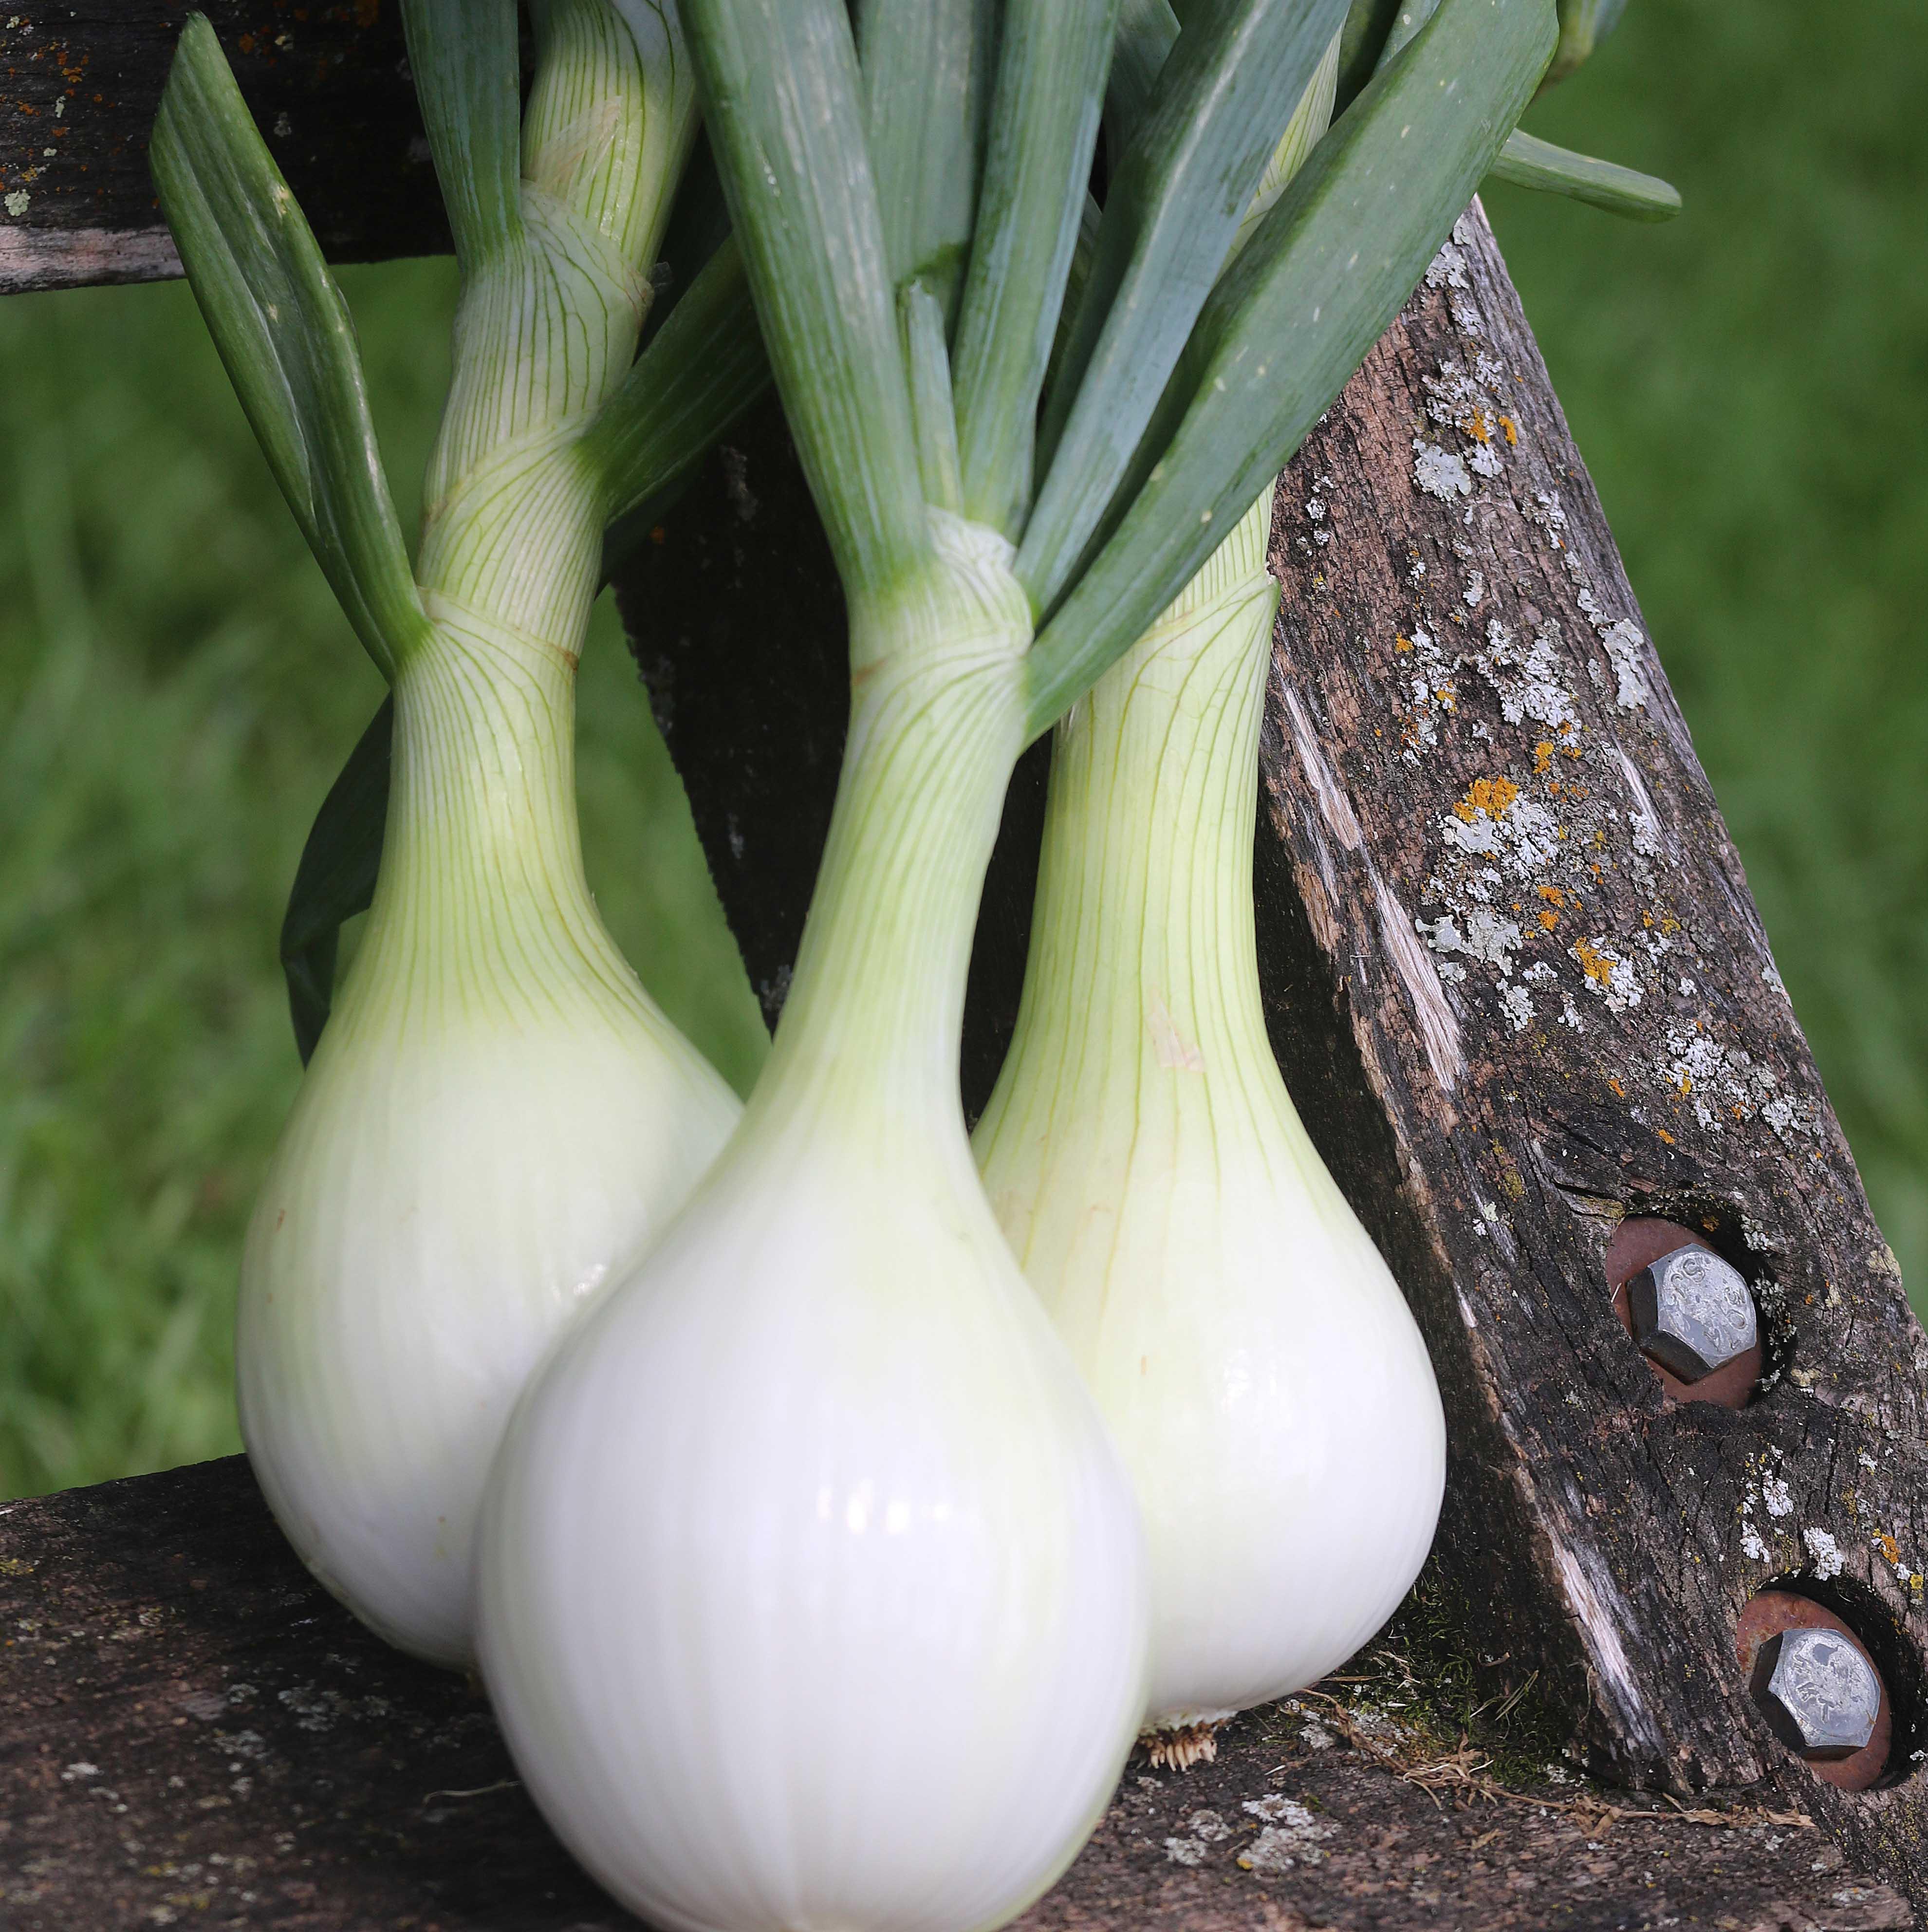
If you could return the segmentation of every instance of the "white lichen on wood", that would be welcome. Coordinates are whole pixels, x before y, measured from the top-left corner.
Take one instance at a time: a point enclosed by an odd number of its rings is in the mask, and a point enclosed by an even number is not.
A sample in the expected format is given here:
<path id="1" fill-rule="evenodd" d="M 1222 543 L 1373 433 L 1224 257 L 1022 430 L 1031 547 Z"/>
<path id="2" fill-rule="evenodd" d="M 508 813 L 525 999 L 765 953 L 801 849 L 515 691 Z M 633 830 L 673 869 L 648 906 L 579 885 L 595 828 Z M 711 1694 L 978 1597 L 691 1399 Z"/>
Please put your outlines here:
<path id="1" fill-rule="evenodd" d="M 1461 458 L 1420 438 L 1414 439 L 1413 479 L 1417 489 L 1447 502 L 1471 494 L 1474 486 L 1465 462 Z"/>

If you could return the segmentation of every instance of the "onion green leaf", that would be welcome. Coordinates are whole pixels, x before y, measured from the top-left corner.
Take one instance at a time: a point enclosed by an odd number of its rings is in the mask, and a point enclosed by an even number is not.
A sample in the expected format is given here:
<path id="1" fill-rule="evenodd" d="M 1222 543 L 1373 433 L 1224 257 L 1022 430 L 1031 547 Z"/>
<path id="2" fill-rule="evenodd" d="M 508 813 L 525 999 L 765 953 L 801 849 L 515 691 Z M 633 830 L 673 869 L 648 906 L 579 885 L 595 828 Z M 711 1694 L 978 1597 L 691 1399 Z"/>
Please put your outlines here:
<path id="1" fill-rule="evenodd" d="M 1158 77 L 1149 116 L 1114 178 L 1070 347 L 1045 413 L 1039 454 L 1047 472 L 1021 544 L 1016 573 L 1039 610 L 1054 602 L 1109 500 L 1221 268 L 1246 209 L 1290 119 L 1343 20 L 1345 0 L 1213 0 L 1183 33 Z"/>
<path id="2" fill-rule="evenodd" d="M 1018 540 L 1032 498 L 1035 414 L 1052 346 L 1084 205 L 1079 192 L 1091 166 L 1120 0 L 1007 0 L 975 240 L 952 359 L 967 516 Z"/>
<path id="3" fill-rule="evenodd" d="M 1335 112 L 1342 112 L 1369 82 L 1377 67 L 1379 58 L 1402 0 L 1352 0 L 1342 34 Z"/>
<path id="4" fill-rule="evenodd" d="M 280 936 L 279 950 L 297 1045 L 304 1066 L 310 1060 L 331 1009 L 339 928 L 348 919 L 369 908 L 379 868 L 389 790 L 394 704 L 392 694 L 384 700 L 323 801 L 303 848 Z"/>
<path id="5" fill-rule="evenodd" d="M 731 236 L 710 258 L 583 436 L 581 454 L 599 472 L 605 520 L 612 520 L 670 486 L 763 392 L 769 382 L 769 369 L 750 297 L 740 250 Z"/>
<path id="6" fill-rule="evenodd" d="M 1270 477 L 1277 473 L 1404 302 L 1510 132 L 1550 56 L 1556 32 L 1552 0 L 1444 0 L 1436 14 L 1321 142 L 1207 302 L 1121 493 L 1129 503 L 1092 564 L 1041 632 L 1029 656 L 1032 724 L 1042 731 L 1194 574 Z"/>
<path id="7" fill-rule="evenodd" d="M 1152 104 L 1158 77 L 1180 34 L 1180 25 L 1168 0 L 1123 0 L 1107 87 L 1104 118 L 1108 152 L 1115 160 L 1128 150 Z"/>
<path id="8" fill-rule="evenodd" d="M 692 9 L 686 28 L 706 86 L 707 125 L 721 166 L 733 218 L 797 443 L 843 579 L 853 598 L 883 598 L 928 555 L 928 546 L 881 213 L 863 137 L 861 82 L 847 16 L 840 0 L 755 0 L 740 8 Z"/>
<path id="9" fill-rule="evenodd" d="M 918 278 L 951 312 L 961 290 L 970 238 L 996 49 L 996 8 L 991 0 L 864 0 L 856 14 L 856 38 L 862 76 L 867 141 L 883 223 L 886 265 L 894 285 Z"/>
<path id="10" fill-rule="evenodd" d="M 1375 63 L 1375 73 L 1383 72 L 1397 55 L 1415 38 L 1436 12 L 1441 0 L 1402 0 L 1393 16 Z"/>
<path id="11" fill-rule="evenodd" d="M 1656 223 L 1670 220 L 1681 212 L 1682 204 L 1678 190 L 1665 180 L 1613 163 L 1575 153 L 1517 130 L 1507 140 L 1492 170 L 1492 177 L 1525 188 L 1558 194 L 1633 220 Z"/>
<path id="12" fill-rule="evenodd" d="M 155 125 L 150 159 L 160 198 L 208 328 L 278 484 L 349 621 L 377 665 L 390 678 L 427 628 L 381 461 L 350 315 L 306 221 L 250 116 L 211 26 L 196 14 L 183 31 Z"/>
<path id="13" fill-rule="evenodd" d="M 460 262 L 466 272 L 520 241 L 523 226 L 520 200 L 521 136 L 517 9 L 514 0 L 403 0 L 402 16 L 412 73 Z"/>
<path id="14" fill-rule="evenodd" d="M 1558 45 L 1542 88 L 1557 84 L 1582 64 L 1619 23 L 1627 0 L 1558 0 L 1561 32 Z"/>
<path id="15" fill-rule="evenodd" d="M 924 496 L 927 503 L 955 514 L 961 513 L 961 484 L 953 404 L 941 306 L 920 281 L 913 281 L 901 292 L 900 300 L 915 434 Z"/>

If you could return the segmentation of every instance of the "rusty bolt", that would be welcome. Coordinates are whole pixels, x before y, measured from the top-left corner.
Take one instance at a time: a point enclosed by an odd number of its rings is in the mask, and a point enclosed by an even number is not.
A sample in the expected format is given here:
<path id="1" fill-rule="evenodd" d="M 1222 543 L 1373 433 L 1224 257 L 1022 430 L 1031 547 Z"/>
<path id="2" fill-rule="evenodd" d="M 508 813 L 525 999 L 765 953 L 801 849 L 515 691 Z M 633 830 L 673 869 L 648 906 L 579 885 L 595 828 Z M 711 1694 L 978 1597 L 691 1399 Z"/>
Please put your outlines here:
<path id="1" fill-rule="evenodd" d="M 1636 1342 L 1642 1352 L 1684 1382 L 1696 1383 L 1756 1346 L 1758 1327 L 1753 1296 L 1744 1279 L 1729 1263 L 1703 1246 L 1682 1246 L 1658 1258 L 1628 1280 L 1627 1294 Z"/>
<path id="2" fill-rule="evenodd" d="M 1771 1726 L 1804 1761 L 1811 1775 L 1840 1790 L 1858 1791 L 1870 1789 L 1885 1776 L 1893 1744 L 1894 1714 L 1878 1670 L 1858 1636 L 1841 1616 L 1815 1600 L 1771 1587 L 1758 1592 L 1744 1605 L 1737 1622 L 1736 1646 L 1741 1678 Z M 1774 1688 L 1785 1642 L 1793 1638 L 1828 1638 L 1851 1652 L 1873 1687 L 1875 1718 L 1858 1748 L 1830 1748 L 1822 1726 L 1805 1730 L 1798 1711 L 1807 1704 L 1798 1655 L 1789 1660 L 1781 1691 Z M 1829 1670 L 1853 1672 L 1855 1664 L 1840 1658 Z M 1843 1726 L 1852 1747 L 1855 1730 Z M 1810 1748 L 1810 1735 L 1822 1746 L 1818 1751 Z"/>
<path id="3" fill-rule="evenodd" d="M 1754 1698 L 1777 1734 L 1791 1749 L 1810 1762 L 1843 1760 L 1866 1748 L 1873 1737 L 1882 1702 L 1882 1687 L 1873 1666 L 1857 1644 L 1840 1633 L 1827 1628 L 1795 1628 L 1777 1633 L 1762 1644 L 1756 1654 L 1750 1685 Z"/>
<path id="4" fill-rule="evenodd" d="M 1637 1334 L 1628 1290 L 1639 1272 L 1683 1247 L 1698 1248 L 1712 1254 L 1714 1251 L 1699 1233 L 1680 1223 L 1654 1217 L 1631 1216 L 1621 1222 L 1609 1243 L 1605 1259 L 1615 1314 L 1632 1340 Z M 1694 1382 L 1681 1379 L 1651 1354 L 1642 1357 L 1669 1402 L 1708 1402 L 1739 1409 L 1756 1394 L 1764 1361 L 1762 1327 L 1757 1320 L 1755 1344 L 1723 1366 Z"/>

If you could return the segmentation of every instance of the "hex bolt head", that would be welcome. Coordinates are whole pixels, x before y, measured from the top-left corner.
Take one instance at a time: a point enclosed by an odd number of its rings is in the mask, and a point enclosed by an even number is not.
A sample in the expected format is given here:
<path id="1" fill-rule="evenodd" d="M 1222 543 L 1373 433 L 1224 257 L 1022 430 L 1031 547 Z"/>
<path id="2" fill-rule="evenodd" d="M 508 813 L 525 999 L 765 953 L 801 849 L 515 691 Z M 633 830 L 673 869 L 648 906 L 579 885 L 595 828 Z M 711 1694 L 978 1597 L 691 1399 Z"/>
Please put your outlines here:
<path id="1" fill-rule="evenodd" d="M 1636 1343 L 1643 1353 L 1687 1384 L 1697 1382 L 1753 1348 L 1758 1336 L 1754 1299 L 1744 1279 L 1729 1263 L 1705 1247 L 1684 1245 L 1664 1255 L 1627 1281 L 1627 1298 Z"/>
<path id="2" fill-rule="evenodd" d="M 1828 1628 L 1790 1628 L 1768 1638 L 1757 1653 L 1750 1683 L 1751 1692 L 1771 1727 L 1792 1750 L 1810 1762 L 1844 1759 L 1867 1746 L 1873 1734 L 1882 1702 L 1882 1684 L 1871 1664 L 1855 1642 Z"/>

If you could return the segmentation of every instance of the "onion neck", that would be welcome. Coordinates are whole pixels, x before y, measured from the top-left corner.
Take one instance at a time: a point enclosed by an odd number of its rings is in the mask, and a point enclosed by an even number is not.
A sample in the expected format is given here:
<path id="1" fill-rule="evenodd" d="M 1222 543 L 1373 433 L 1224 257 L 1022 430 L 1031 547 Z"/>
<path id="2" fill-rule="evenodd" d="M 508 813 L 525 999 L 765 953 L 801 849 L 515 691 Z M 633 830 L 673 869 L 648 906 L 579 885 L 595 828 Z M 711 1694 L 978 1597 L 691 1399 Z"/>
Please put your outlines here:
<path id="1" fill-rule="evenodd" d="M 1264 570 L 1270 491 L 1181 596 L 1061 722 L 1056 734 L 1027 978 L 1013 1043 L 977 1136 L 985 1154 L 1009 1129 L 1042 1135 L 1052 1115 L 1090 1120 L 1144 1094 L 1146 1081 L 1270 1062 L 1257 980 L 1252 875 L 1258 751 L 1274 588 Z"/>
<path id="2" fill-rule="evenodd" d="M 937 512 L 939 564 L 889 613 L 853 615 L 851 719 L 830 831 L 772 1054 L 751 1102 L 752 1114 L 775 1120 L 800 1111 L 819 1120 L 916 1138 L 937 1123 L 964 1154 L 958 1072 L 966 980 L 979 898 L 1011 771 L 1024 740 L 1021 665 L 1030 634 L 1029 606 L 1008 568 L 1011 550 L 995 532 Z"/>
<path id="3" fill-rule="evenodd" d="M 391 784 L 383 856 L 366 934 L 343 993 L 343 1013 L 426 1000 L 442 1014 L 528 1019 L 551 1012 L 561 989 L 588 980 L 629 1006 L 643 997 L 597 914 L 583 869 L 574 778 L 574 658 L 550 646 L 430 596 L 431 640 L 405 664 L 395 682 Z"/>
<path id="4" fill-rule="evenodd" d="M 397 671 L 389 812 L 369 932 L 344 998 L 397 982 L 526 1016 L 552 1002 L 547 989 L 597 982 L 628 1008 L 655 1014 L 597 916 L 583 874 L 574 783 L 574 678 L 598 583 L 602 519 L 598 479 L 580 448 L 581 432 L 628 372 L 649 293 L 639 264 L 661 224 L 652 195 L 675 175 L 618 166 L 623 147 L 651 140 L 679 165 L 687 130 L 645 126 L 656 76 L 643 71 L 626 27 L 605 34 L 600 10 L 565 0 L 544 14 L 545 64 L 525 154 L 535 177 L 523 182 L 518 231 L 497 253 L 466 269 L 455 320 L 453 381 L 430 467 L 417 577 L 432 629 Z"/>

